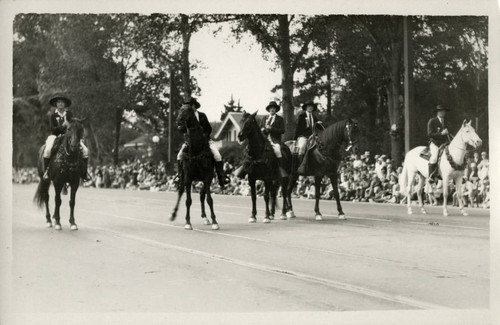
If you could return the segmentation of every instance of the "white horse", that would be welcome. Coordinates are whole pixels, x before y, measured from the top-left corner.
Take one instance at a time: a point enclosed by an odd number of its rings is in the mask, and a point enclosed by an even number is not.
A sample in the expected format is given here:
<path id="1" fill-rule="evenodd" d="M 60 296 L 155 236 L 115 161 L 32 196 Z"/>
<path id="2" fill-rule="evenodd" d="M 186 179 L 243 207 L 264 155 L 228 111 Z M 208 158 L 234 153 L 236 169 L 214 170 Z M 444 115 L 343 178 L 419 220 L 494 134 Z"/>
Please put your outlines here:
<path id="1" fill-rule="evenodd" d="M 462 199 L 463 195 L 461 187 L 465 164 L 464 158 L 465 158 L 467 144 L 475 148 L 475 149 L 482 145 L 482 141 L 476 133 L 469 120 L 468 124 L 464 119 L 462 127 L 444 151 L 438 161 L 438 166 L 443 182 L 443 216 L 448 216 L 447 203 L 449 179 L 452 179 L 455 184 L 458 198 L 459 206 L 462 215 L 466 216 L 469 215 L 465 212 Z M 406 196 L 408 214 L 412 214 L 410 195 L 416 174 L 420 175 L 416 189 L 419 205 L 422 213 L 426 215 L 422 200 L 422 190 L 424 182 L 424 178 L 428 178 L 428 161 L 420 157 L 420 153 L 425 149 L 425 146 L 420 146 L 411 150 L 406 154 L 404 163 L 403 170 L 400 176 L 400 185 L 402 193 Z"/>

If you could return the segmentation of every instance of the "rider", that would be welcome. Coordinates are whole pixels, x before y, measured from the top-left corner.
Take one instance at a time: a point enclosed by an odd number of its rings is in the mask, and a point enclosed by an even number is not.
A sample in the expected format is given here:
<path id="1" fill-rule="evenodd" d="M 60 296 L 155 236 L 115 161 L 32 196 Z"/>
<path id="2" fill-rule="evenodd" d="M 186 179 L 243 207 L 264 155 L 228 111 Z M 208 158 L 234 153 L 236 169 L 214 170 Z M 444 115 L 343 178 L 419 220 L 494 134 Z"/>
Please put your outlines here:
<path id="1" fill-rule="evenodd" d="M 285 131 L 285 126 L 284 119 L 280 116 L 276 114 L 280 109 L 280 107 L 275 101 L 271 101 L 266 107 L 266 109 L 269 113 L 269 115 L 263 118 L 261 122 L 261 130 L 263 134 L 267 136 L 269 141 L 278 160 L 280 173 L 282 177 L 286 177 L 287 175 L 284 168 L 285 164 L 281 152 L 281 136 Z"/>
<path id="2" fill-rule="evenodd" d="M 49 99 L 49 104 L 57 109 L 50 115 L 49 123 L 50 123 L 51 134 L 47 137 L 43 154 L 43 166 L 44 172 L 43 179 L 49 179 L 49 165 L 51 157 L 51 153 L 55 139 L 60 135 L 64 134 L 67 128 L 67 121 L 70 121 L 72 117 L 72 112 L 68 109 L 71 104 L 71 100 L 63 96 L 59 95 Z M 87 148 L 83 143 L 83 138 L 80 143 L 80 147 L 84 166 L 82 170 L 82 179 L 87 182 L 90 178 L 87 172 L 88 164 L 88 157 L 89 153 Z"/>
<path id="3" fill-rule="evenodd" d="M 317 104 L 311 101 L 309 101 L 302 105 L 302 109 L 304 112 L 299 115 L 297 121 L 297 126 L 294 139 L 297 141 L 297 145 L 299 157 L 299 161 L 303 161 L 302 160 L 306 152 L 308 139 L 315 132 L 315 128 L 317 123 L 322 123 L 318 118 L 315 113 L 317 110 Z"/>
<path id="4" fill-rule="evenodd" d="M 190 100 L 184 103 L 181 109 L 188 109 L 190 108 L 194 110 L 194 113 L 205 135 L 209 140 L 209 147 L 213 155 L 215 162 L 215 167 L 220 187 L 222 188 L 231 181 L 224 174 L 222 157 L 216 146 L 214 142 L 210 137 L 212 129 L 207 117 L 204 113 L 198 111 L 197 109 L 201 107 L 201 105 L 195 98 L 191 98 Z M 187 140 L 183 144 L 177 156 L 178 173 L 176 177 L 178 179 L 182 167 L 181 165 L 182 155 L 187 145 Z M 186 139 L 187 139 L 187 129 L 183 126 L 178 125 L 179 130 L 183 133 Z"/>
<path id="5" fill-rule="evenodd" d="M 438 157 L 439 147 L 443 144 L 449 142 L 450 131 L 448 129 L 449 125 L 444 119 L 446 112 L 450 110 L 442 105 L 437 105 L 435 112 L 437 112 L 437 116 L 432 118 L 428 122 L 427 127 L 427 131 L 430 143 L 429 146 L 431 155 L 429 159 L 429 175 L 428 179 L 430 184 L 434 182 L 435 172 L 437 171 L 438 163 Z"/>

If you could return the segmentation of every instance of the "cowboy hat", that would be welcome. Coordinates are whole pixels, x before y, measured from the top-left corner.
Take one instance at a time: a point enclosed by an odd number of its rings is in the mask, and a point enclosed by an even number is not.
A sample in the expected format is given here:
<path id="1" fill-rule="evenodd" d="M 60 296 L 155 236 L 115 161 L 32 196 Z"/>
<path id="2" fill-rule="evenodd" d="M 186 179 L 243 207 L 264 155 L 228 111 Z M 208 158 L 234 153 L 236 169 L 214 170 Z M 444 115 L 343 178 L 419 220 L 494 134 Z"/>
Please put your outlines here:
<path id="1" fill-rule="evenodd" d="M 317 110 L 317 104 L 312 101 L 308 101 L 302 105 L 302 110 L 306 111 L 308 105 L 312 105 L 314 107 L 313 110 L 313 111 Z"/>
<path id="2" fill-rule="evenodd" d="M 201 107 L 201 104 L 195 99 L 197 98 L 192 98 L 188 101 L 184 102 L 185 106 L 186 104 L 190 105 L 194 105 L 197 109 Z"/>
<path id="3" fill-rule="evenodd" d="M 71 104 L 71 100 L 64 96 L 60 95 L 56 95 L 49 100 L 49 104 L 54 107 L 56 107 L 57 101 L 61 100 L 64 102 L 66 107 L 69 107 Z"/>
<path id="4" fill-rule="evenodd" d="M 451 110 L 447 108 L 442 105 L 437 105 L 437 107 L 435 109 L 436 113 L 438 111 L 449 111 Z"/>
<path id="5" fill-rule="evenodd" d="M 266 107 L 266 109 L 268 112 L 271 107 L 275 107 L 276 108 L 276 112 L 278 112 L 280 110 L 280 106 L 274 101 L 271 101 Z"/>

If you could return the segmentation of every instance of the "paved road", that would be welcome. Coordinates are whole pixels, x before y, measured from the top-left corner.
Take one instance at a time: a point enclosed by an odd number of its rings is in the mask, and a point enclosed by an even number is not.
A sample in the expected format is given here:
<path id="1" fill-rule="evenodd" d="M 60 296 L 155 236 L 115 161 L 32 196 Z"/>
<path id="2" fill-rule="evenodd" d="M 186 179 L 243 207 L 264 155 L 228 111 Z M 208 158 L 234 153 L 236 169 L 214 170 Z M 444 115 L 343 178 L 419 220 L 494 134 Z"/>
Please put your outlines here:
<path id="1" fill-rule="evenodd" d="M 175 222 L 167 221 L 177 194 L 80 188 L 77 196 L 76 221 L 80 230 L 70 231 L 67 219 L 69 215 L 68 198 L 63 196 L 62 219 L 63 231 L 45 228 L 44 213 L 32 204 L 35 185 L 13 185 L 13 261 L 12 265 L 13 311 L 18 312 L 184 312 L 388 311 L 392 310 L 481 309 L 489 307 L 489 210 L 469 209 L 470 217 L 460 216 L 456 208 L 451 209 L 450 217 L 444 218 L 439 207 L 429 207 L 430 214 L 407 216 L 405 206 L 388 204 L 343 203 L 348 220 L 337 220 L 333 202 L 321 201 L 321 208 L 326 220 L 314 221 L 312 200 L 294 200 L 297 218 L 265 224 L 261 223 L 263 199 L 259 198 L 259 223 L 247 224 L 250 213 L 250 198 L 215 195 L 216 212 L 221 229 L 215 232 L 201 223 L 199 201 L 195 198 L 192 210 L 193 231 L 184 230 L 184 206 Z"/>

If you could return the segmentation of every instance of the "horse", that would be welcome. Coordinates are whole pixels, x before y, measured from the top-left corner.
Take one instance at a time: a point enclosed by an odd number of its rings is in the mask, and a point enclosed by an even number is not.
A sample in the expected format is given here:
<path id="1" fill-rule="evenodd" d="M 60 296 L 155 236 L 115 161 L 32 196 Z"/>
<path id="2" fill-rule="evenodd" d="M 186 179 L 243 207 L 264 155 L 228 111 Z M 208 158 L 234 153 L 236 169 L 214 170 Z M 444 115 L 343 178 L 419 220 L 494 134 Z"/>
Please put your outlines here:
<path id="1" fill-rule="evenodd" d="M 205 135 L 195 116 L 194 111 L 190 108 L 185 108 L 180 111 L 177 121 L 187 129 L 188 152 L 184 156 L 182 160 L 182 171 L 180 171 L 180 177 L 178 189 L 178 196 L 176 204 L 169 220 L 174 221 L 176 217 L 180 201 L 185 190 L 186 194 L 186 215 L 185 217 L 186 223 L 184 227 L 187 230 L 193 230 L 190 220 L 190 207 L 192 203 L 191 192 L 191 186 L 194 181 L 199 181 L 203 182 L 203 187 L 200 191 L 200 198 L 202 213 L 201 217 L 205 225 L 211 225 L 212 230 L 218 230 L 219 228 L 213 206 L 213 200 L 210 187 L 214 176 L 214 168 L 215 164 L 212 153 L 209 148 L 208 139 Z M 212 223 L 207 219 L 205 211 L 205 196 L 210 208 Z"/>
<path id="2" fill-rule="evenodd" d="M 464 208 L 462 200 L 463 194 L 461 184 L 466 164 L 464 160 L 468 144 L 476 149 L 482 145 L 482 141 L 476 133 L 469 120 L 468 124 L 464 119 L 461 128 L 449 144 L 444 147 L 444 149 L 438 159 L 438 166 L 443 182 L 443 216 L 448 216 L 447 203 L 449 179 L 451 179 L 455 182 L 459 204 L 459 208 L 463 217 L 468 215 Z M 423 214 L 427 213 L 423 205 L 422 196 L 422 190 L 424 182 L 424 178 L 428 178 L 428 161 L 419 156 L 426 147 L 424 146 L 418 146 L 408 152 L 405 157 L 402 173 L 400 177 L 400 184 L 401 190 L 406 197 L 407 203 L 407 213 L 411 215 L 412 213 L 410 194 L 412 189 L 413 181 L 418 173 L 418 182 L 416 189 L 420 209 Z"/>
<path id="3" fill-rule="evenodd" d="M 80 182 L 83 166 L 81 157 L 80 140 L 82 139 L 84 131 L 82 123 L 85 119 L 81 120 L 73 117 L 71 120 L 66 122 L 68 127 L 65 133 L 57 138 L 54 144 L 52 158 L 49 164 L 49 179 L 44 179 L 43 158 L 44 145 L 39 149 L 38 166 L 38 172 L 40 179 L 34 198 L 34 202 L 41 208 L 45 205 L 46 213 L 46 226 L 50 228 L 53 226 L 49 209 L 49 188 L 52 181 L 55 189 L 55 208 L 53 216 L 55 230 L 61 230 L 60 217 L 61 193 L 66 183 L 69 183 L 71 188 L 69 206 L 70 204 L 70 216 L 69 220 L 71 230 L 79 230 L 75 222 L 74 211 L 76 195 Z"/>
<path id="4" fill-rule="evenodd" d="M 241 122 L 241 129 L 238 135 L 238 139 L 241 143 L 247 139 L 246 158 L 243 165 L 244 170 L 248 175 L 248 179 L 251 190 L 252 206 L 252 213 L 248 223 L 256 223 L 256 180 L 263 180 L 265 189 L 264 196 L 266 209 L 265 216 L 263 220 L 264 223 L 270 223 L 274 218 L 275 209 L 277 200 L 277 191 L 281 185 L 282 190 L 283 204 L 282 209 L 281 220 L 287 220 L 286 213 L 289 205 L 288 200 L 289 197 L 287 192 L 288 176 L 282 177 L 279 169 L 279 165 L 269 141 L 262 132 L 256 119 L 257 112 L 250 114 L 244 111 Z M 283 145 L 281 147 L 283 156 L 285 160 L 284 170 L 288 175 L 291 171 L 291 153 L 287 146 Z"/>
<path id="5" fill-rule="evenodd" d="M 323 218 L 319 208 L 320 189 L 321 181 L 325 175 L 329 177 L 333 188 L 333 194 L 336 201 L 339 220 L 345 220 L 345 215 L 341 205 L 338 188 L 338 169 L 341 159 L 341 147 L 346 144 L 345 152 L 352 150 L 355 154 L 358 150 L 359 134 L 358 122 L 354 119 L 349 118 L 335 123 L 316 133 L 316 145 L 310 149 L 304 158 L 308 166 L 302 174 L 305 176 L 314 176 L 315 184 L 315 204 L 314 208 L 315 216 L 315 220 L 321 221 Z M 287 191 L 289 196 L 289 210 L 286 214 L 291 218 L 296 218 L 291 201 L 291 194 L 299 176 L 298 167 L 303 162 L 298 161 L 298 156 L 294 153 L 291 173 Z M 297 152 L 296 141 L 291 140 L 286 142 L 292 152 Z M 314 139 L 314 136 L 310 140 Z"/>

